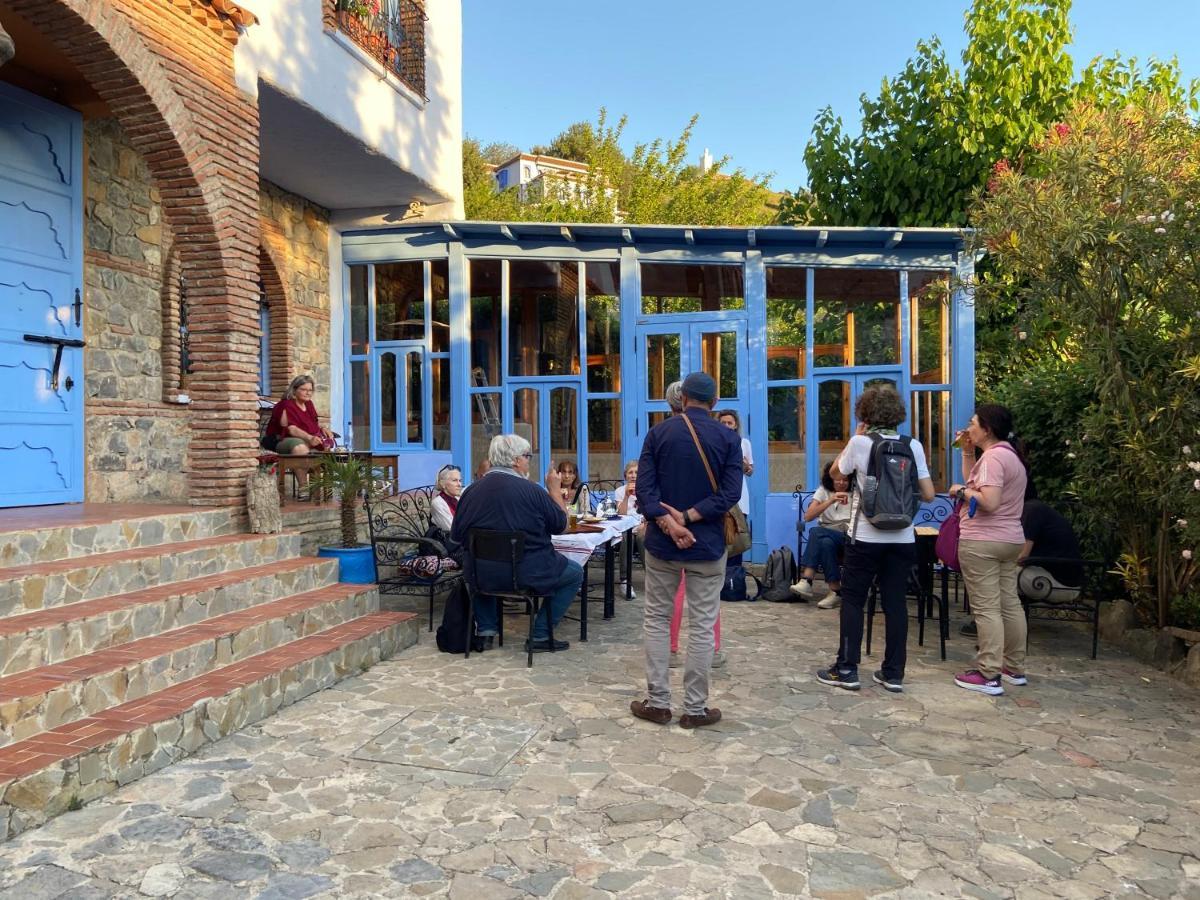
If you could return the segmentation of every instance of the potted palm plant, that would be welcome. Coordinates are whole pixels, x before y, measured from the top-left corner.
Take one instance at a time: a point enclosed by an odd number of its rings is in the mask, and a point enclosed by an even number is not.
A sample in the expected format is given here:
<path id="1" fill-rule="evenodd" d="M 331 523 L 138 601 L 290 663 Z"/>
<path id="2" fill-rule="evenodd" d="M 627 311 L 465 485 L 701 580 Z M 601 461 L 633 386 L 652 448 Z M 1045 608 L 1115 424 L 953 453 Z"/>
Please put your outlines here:
<path id="1" fill-rule="evenodd" d="M 358 511 L 363 497 L 380 493 L 381 488 L 374 478 L 369 460 L 346 454 L 331 454 L 321 462 L 320 468 L 310 477 L 309 491 L 336 497 L 339 503 L 341 539 L 340 546 L 319 546 L 317 555 L 339 559 L 339 581 L 353 583 L 369 583 L 374 581 L 373 550 L 371 544 L 358 542 Z"/>

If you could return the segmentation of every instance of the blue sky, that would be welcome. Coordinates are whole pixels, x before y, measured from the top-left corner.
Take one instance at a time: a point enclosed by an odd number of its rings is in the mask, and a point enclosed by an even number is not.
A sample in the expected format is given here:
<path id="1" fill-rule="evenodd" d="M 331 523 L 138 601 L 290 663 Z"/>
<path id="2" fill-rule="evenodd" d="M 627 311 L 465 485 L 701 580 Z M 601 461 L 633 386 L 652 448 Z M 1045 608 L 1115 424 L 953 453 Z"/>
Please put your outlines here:
<path id="1" fill-rule="evenodd" d="M 750 172 L 774 172 L 773 187 L 791 190 L 804 182 L 803 150 L 816 112 L 828 103 L 856 132 L 859 94 L 876 95 L 881 79 L 900 71 L 920 38 L 938 34 L 956 65 L 965 40 L 961 24 L 970 0 L 864 0 L 851 4 L 786 0 L 463 0 L 464 130 L 484 142 L 505 141 L 523 148 L 547 142 L 574 120 L 592 119 L 602 105 L 614 116 L 628 113 L 627 142 L 677 136 L 693 112 L 700 115 L 692 146 L 694 158 L 706 147 Z M 1200 77 L 1200 0 L 1076 0 L 1072 13 L 1075 41 L 1070 51 L 1078 68 L 1097 55 L 1178 57 L 1186 77 Z"/>

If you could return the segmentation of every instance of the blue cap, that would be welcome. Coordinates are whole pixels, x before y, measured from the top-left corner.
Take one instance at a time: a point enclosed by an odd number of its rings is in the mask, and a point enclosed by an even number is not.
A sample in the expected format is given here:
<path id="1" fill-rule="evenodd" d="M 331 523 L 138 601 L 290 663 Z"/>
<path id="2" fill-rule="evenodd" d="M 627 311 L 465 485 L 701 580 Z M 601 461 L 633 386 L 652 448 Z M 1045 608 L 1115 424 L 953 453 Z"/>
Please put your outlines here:
<path id="1" fill-rule="evenodd" d="M 689 373 L 682 383 L 682 392 L 684 396 L 702 403 L 712 403 L 717 397 L 717 386 L 713 378 L 704 371 Z"/>

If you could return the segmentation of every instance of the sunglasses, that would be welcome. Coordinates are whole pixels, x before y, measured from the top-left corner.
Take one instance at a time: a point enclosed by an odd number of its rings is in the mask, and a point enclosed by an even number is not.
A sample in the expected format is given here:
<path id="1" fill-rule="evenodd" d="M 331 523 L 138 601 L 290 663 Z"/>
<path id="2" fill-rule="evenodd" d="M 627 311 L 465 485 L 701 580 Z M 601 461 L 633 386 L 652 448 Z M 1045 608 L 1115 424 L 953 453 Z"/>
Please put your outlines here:
<path id="1" fill-rule="evenodd" d="M 526 453 L 521 454 L 522 457 L 526 459 L 532 459 L 534 455 L 530 452 L 528 452 Z"/>
<path id="2" fill-rule="evenodd" d="M 449 464 L 444 466 L 439 470 L 438 474 L 440 475 L 446 472 L 457 471 L 461 473 L 462 469 L 455 465 Z"/>

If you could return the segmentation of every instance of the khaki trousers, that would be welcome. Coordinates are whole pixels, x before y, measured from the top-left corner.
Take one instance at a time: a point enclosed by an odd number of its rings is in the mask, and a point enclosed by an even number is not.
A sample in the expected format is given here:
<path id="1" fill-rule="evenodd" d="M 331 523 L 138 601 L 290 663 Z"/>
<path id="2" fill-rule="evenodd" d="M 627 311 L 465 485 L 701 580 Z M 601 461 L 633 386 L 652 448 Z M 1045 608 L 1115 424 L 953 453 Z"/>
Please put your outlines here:
<path id="1" fill-rule="evenodd" d="M 999 678 L 1002 667 L 1016 673 L 1023 673 L 1027 632 L 1026 622 L 1017 587 L 1019 556 L 1024 544 L 962 539 L 959 545 L 959 560 L 962 573 L 969 594 L 971 609 L 976 622 L 979 648 L 976 667 L 985 678 Z"/>
<path id="2" fill-rule="evenodd" d="M 658 708 L 671 709 L 671 693 L 669 672 L 670 626 L 681 577 L 686 573 L 686 601 L 689 617 L 689 628 L 684 675 L 684 713 L 694 715 L 703 714 L 707 706 L 710 668 L 714 651 L 714 629 L 720 606 L 720 593 L 724 581 L 726 556 L 707 561 L 663 561 L 647 551 L 645 558 L 644 639 L 649 705 Z"/>

